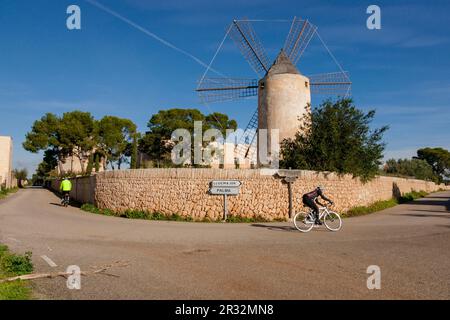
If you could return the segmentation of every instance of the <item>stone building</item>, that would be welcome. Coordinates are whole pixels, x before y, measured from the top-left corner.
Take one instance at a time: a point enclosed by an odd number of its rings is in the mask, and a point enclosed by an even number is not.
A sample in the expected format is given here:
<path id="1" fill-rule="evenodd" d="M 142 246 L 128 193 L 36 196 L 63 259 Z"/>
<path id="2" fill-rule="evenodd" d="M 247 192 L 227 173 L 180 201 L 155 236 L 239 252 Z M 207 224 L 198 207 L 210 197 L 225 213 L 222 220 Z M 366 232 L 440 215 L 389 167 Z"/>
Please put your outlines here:
<path id="1" fill-rule="evenodd" d="M 63 175 L 68 173 L 79 174 L 83 173 L 83 168 L 82 170 L 81 163 L 83 166 L 84 170 L 86 170 L 88 166 L 89 160 L 89 156 L 86 156 L 80 163 L 80 159 L 74 155 L 72 155 L 67 157 L 61 161 L 59 161 L 56 169 L 58 175 Z M 99 162 L 99 172 L 105 171 L 106 165 L 104 157 L 100 157 Z"/>
<path id="2" fill-rule="evenodd" d="M 246 158 L 239 154 L 239 149 L 237 144 L 227 142 L 223 143 L 215 142 L 210 142 L 209 146 L 212 150 L 210 160 L 205 160 L 206 152 L 205 148 L 202 148 L 202 155 L 203 161 L 202 165 L 210 167 L 214 169 L 234 169 L 238 168 L 243 169 L 248 169 L 256 166 L 256 155 L 252 158 Z M 159 166 L 147 155 L 145 153 L 139 152 L 137 160 L 137 168 L 154 168 Z M 190 159 L 187 159 L 185 163 L 186 167 L 190 165 Z M 247 149 L 250 145 L 243 145 L 243 149 Z"/>
<path id="3" fill-rule="evenodd" d="M 14 183 L 12 162 L 13 146 L 13 141 L 11 137 L 7 136 L 0 136 L 0 185 L 3 187 L 9 188 L 13 186 Z"/>

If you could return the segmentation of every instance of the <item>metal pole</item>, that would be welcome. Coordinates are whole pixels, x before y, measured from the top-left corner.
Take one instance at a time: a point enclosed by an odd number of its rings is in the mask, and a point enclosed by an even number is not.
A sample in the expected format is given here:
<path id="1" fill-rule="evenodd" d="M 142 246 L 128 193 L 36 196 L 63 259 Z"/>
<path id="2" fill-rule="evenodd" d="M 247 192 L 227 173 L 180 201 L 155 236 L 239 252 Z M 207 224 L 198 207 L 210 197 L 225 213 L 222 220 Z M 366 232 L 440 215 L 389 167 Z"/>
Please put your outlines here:
<path id="1" fill-rule="evenodd" d="M 291 187 L 292 183 L 290 182 L 288 182 L 288 186 L 289 200 L 289 218 L 292 218 L 293 205 L 292 200 L 293 196 L 292 198 L 292 185 Z"/>
<path id="2" fill-rule="evenodd" d="M 227 196 L 228 195 L 224 194 L 224 221 L 226 221 L 227 217 Z"/>

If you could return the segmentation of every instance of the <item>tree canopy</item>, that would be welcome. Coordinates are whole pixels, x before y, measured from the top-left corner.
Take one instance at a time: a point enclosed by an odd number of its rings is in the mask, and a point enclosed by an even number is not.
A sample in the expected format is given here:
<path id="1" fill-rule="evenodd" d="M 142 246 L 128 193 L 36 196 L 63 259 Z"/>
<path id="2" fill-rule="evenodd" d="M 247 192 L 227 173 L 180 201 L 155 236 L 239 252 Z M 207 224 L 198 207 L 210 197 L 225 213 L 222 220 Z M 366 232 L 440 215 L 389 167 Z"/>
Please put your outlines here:
<path id="1" fill-rule="evenodd" d="M 122 163 L 127 162 L 126 158 L 129 153 L 130 146 L 134 141 L 136 134 L 136 125 L 131 120 L 110 116 L 104 116 L 98 123 L 98 147 L 107 160 L 107 164 L 110 164 L 114 169 L 114 163 L 118 163 L 118 169 L 120 169 Z"/>
<path id="2" fill-rule="evenodd" d="M 44 150 L 44 157 L 43 161 L 38 168 L 38 174 L 48 175 L 56 166 L 70 156 L 78 157 L 83 174 L 88 171 L 93 167 L 93 162 L 99 160 L 93 156 L 100 154 L 107 163 L 111 164 L 115 162 L 119 164 L 127 161 L 127 156 L 129 148 L 128 144 L 135 142 L 136 134 L 136 126 L 131 120 L 108 116 L 98 121 L 88 112 L 76 111 L 64 113 L 61 118 L 49 112 L 39 120 L 35 121 L 30 132 L 27 133 L 23 146 L 26 150 L 35 153 Z M 89 160 L 87 166 L 85 160 Z"/>
<path id="3" fill-rule="evenodd" d="M 409 177 L 413 177 L 417 179 L 433 181 L 438 182 L 438 177 L 434 172 L 432 166 L 425 161 L 420 159 L 401 159 L 397 160 L 393 159 L 389 159 L 384 166 L 383 171 L 388 174 L 391 175 Z"/>
<path id="4" fill-rule="evenodd" d="M 431 148 L 427 148 L 419 149 L 417 152 L 417 158 L 425 161 L 432 167 L 433 171 L 436 175 L 438 177 L 438 181 L 441 182 L 446 179 L 450 179 L 450 152 L 443 148 Z"/>
<path id="5" fill-rule="evenodd" d="M 364 180 L 368 180 L 376 175 L 381 164 L 385 145 L 382 139 L 384 133 L 388 130 L 387 126 L 371 130 L 370 125 L 375 115 L 375 111 L 364 112 L 356 108 L 351 99 L 341 99 L 335 102 L 329 100 L 305 115 L 304 119 L 299 119 L 299 130 L 294 139 L 287 139 L 282 142 L 280 167 L 287 168 L 326 171 L 331 171 L 343 174 L 347 173 L 360 177 Z"/>
<path id="6" fill-rule="evenodd" d="M 237 121 L 229 119 L 228 115 L 216 112 L 206 115 L 196 109 L 180 109 L 176 108 L 174 109 L 162 110 L 152 116 L 147 124 L 148 130 L 139 141 L 139 150 L 147 155 L 151 161 L 156 162 L 158 166 L 172 166 L 170 159 L 170 153 L 172 149 L 172 144 L 168 143 L 170 141 L 172 133 L 176 130 L 181 128 L 189 131 L 192 135 L 194 132 L 194 121 L 202 121 L 202 128 L 203 132 L 209 129 L 218 129 L 225 137 L 227 129 L 237 129 Z"/>

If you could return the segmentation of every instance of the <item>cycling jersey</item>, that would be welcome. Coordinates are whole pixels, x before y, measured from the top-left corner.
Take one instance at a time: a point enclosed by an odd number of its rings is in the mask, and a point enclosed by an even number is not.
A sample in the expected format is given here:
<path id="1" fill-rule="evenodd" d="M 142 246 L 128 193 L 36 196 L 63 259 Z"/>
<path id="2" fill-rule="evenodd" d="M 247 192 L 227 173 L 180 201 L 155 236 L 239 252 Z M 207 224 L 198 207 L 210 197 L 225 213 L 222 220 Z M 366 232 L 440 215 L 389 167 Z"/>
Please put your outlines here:
<path id="1" fill-rule="evenodd" d="M 63 180 L 61 183 L 60 190 L 63 191 L 71 191 L 72 187 L 72 183 L 68 180 Z"/>
<path id="2" fill-rule="evenodd" d="M 315 199 L 320 196 L 324 196 L 323 195 L 322 191 L 318 188 L 315 189 L 315 190 L 305 194 L 304 196 L 305 196 L 311 199 Z"/>

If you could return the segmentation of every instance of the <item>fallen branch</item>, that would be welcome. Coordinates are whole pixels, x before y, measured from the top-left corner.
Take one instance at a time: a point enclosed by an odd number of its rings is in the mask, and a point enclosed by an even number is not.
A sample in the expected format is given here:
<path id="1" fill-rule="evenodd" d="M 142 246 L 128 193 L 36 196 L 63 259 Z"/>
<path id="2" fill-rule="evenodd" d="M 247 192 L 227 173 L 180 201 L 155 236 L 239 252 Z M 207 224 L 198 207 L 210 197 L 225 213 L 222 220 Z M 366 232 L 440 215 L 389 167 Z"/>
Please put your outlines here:
<path id="1" fill-rule="evenodd" d="M 31 280 L 45 278 L 66 277 L 74 274 L 71 272 L 56 272 L 54 273 L 46 273 L 30 274 L 12 277 L 0 280 L 0 283 L 11 282 L 18 280 Z M 125 261 L 115 261 L 117 262 L 100 267 L 95 267 L 99 269 L 91 271 L 81 271 L 79 275 L 86 276 L 93 274 L 103 274 L 109 276 L 119 277 L 120 276 L 107 273 L 105 271 L 115 267 L 125 267 L 129 265 L 129 262 Z"/>

